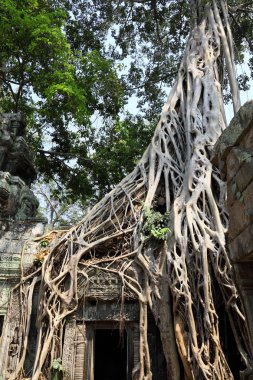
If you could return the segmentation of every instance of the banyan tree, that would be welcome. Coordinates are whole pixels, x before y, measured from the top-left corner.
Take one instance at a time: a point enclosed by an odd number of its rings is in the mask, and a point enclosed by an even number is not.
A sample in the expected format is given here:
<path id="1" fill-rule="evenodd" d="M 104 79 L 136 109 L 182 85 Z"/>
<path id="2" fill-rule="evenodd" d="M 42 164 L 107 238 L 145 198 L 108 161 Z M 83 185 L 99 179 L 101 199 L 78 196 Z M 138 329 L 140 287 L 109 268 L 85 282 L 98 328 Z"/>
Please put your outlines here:
<path id="1" fill-rule="evenodd" d="M 42 265 L 33 268 L 21 278 L 20 284 L 13 289 L 5 329 L 11 335 L 18 331 L 16 340 L 18 356 L 15 371 L 9 376 L 11 380 L 23 378 L 29 343 L 29 335 L 35 288 L 40 286 L 37 304 L 37 343 L 30 377 L 34 380 L 50 377 L 52 363 L 63 356 L 63 345 L 66 323 L 79 309 L 86 310 L 90 284 L 99 273 L 117 278 L 120 289 L 117 301 L 122 311 L 127 300 L 134 299 L 138 304 L 139 315 L 138 344 L 139 356 L 131 375 L 131 379 L 152 380 L 152 370 L 148 337 L 148 313 L 151 313 L 159 330 L 168 379 L 234 379 L 224 347 L 222 328 L 219 315 L 221 303 L 226 312 L 235 344 L 241 359 L 241 368 L 251 368 L 249 339 L 242 305 L 236 287 L 226 245 L 225 235 L 228 225 L 228 218 L 225 207 L 226 186 L 210 160 L 212 149 L 220 134 L 227 127 L 223 101 L 222 87 L 224 71 L 227 73 L 235 112 L 240 108 L 239 94 L 235 74 L 232 37 L 229 24 L 226 2 L 222 0 L 192 0 L 192 28 L 175 83 L 163 108 L 160 119 L 151 142 L 135 169 L 98 203 L 92 208 L 81 222 L 53 241 Z M 123 311 L 119 325 L 124 329 Z"/>

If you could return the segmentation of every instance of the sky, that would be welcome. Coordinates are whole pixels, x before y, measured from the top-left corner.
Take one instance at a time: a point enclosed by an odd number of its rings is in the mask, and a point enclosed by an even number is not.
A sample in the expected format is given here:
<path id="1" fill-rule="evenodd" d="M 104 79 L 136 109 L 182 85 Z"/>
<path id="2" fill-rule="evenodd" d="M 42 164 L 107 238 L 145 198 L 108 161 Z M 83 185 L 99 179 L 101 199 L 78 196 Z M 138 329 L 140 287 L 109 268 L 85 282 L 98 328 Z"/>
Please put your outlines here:
<path id="1" fill-rule="evenodd" d="M 253 80 L 251 79 L 249 83 L 250 87 L 249 90 L 245 91 L 240 91 L 240 93 L 241 105 L 242 105 L 246 102 L 253 99 Z M 250 78 L 250 71 L 248 63 L 249 57 L 248 53 L 245 56 L 245 62 L 241 65 L 237 65 L 236 68 L 236 75 L 238 76 L 242 74 L 242 73 L 246 73 Z M 130 113 L 137 114 L 138 112 L 137 105 L 138 99 L 136 96 L 132 96 L 129 100 L 128 104 L 126 106 L 126 111 L 129 111 Z M 230 103 L 225 105 L 225 109 L 227 121 L 228 125 L 234 115 L 233 106 L 231 101 Z M 168 88 L 166 92 L 168 96 L 171 89 L 172 88 Z M 164 99 L 164 104 L 166 100 L 167 99 Z"/>

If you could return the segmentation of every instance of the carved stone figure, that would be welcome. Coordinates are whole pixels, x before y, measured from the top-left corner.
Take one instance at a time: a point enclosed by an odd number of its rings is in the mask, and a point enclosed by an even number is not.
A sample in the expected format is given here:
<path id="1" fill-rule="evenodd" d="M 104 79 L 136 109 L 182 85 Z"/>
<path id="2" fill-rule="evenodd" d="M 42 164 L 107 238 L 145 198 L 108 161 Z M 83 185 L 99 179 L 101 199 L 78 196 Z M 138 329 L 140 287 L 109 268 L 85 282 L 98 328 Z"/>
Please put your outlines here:
<path id="1" fill-rule="evenodd" d="M 19 206 L 19 197 L 22 189 L 25 185 L 23 181 L 18 177 L 13 176 L 6 172 L 0 172 L 0 217 L 5 218 L 9 217 L 14 218 L 18 210 Z"/>
<path id="2" fill-rule="evenodd" d="M 24 187 L 23 187 L 21 191 L 20 202 L 20 206 L 16 216 L 16 219 L 22 220 L 30 218 L 35 217 L 38 209 L 39 203 L 37 199 L 34 195 L 32 191 L 26 186 Z"/>
<path id="3" fill-rule="evenodd" d="M 33 166 L 32 161 L 31 152 L 30 154 L 29 148 L 25 140 L 22 136 L 18 136 L 12 145 L 10 152 L 7 154 L 6 163 L 4 170 L 10 173 L 23 179 L 26 183 L 26 184 L 30 185 L 33 180 L 36 179 L 36 172 Z"/>
<path id="4" fill-rule="evenodd" d="M 0 170 L 4 171 L 16 176 L 19 176 L 26 184 L 30 185 L 32 181 L 36 178 L 36 172 L 33 166 L 32 160 L 32 156 L 28 146 L 25 140 L 22 136 L 24 132 L 24 124 L 22 118 L 20 114 L 2 114 L 0 117 Z"/>
<path id="5" fill-rule="evenodd" d="M 13 176 L 7 172 L 0 172 L 0 218 L 5 218 L 10 217 L 14 219 L 23 220 L 30 218 L 35 217 L 39 203 L 33 193 L 23 181 L 17 176 Z"/>
<path id="6" fill-rule="evenodd" d="M 24 132 L 24 123 L 21 114 L 0 114 L 0 218 L 9 218 L 19 220 L 24 220 L 35 217 L 38 206 L 38 202 L 31 190 L 29 188 L 30 184 L 36 177 L 36 173 L 32 161 L 32 156 L 28 146 L 23 136 Z"/>

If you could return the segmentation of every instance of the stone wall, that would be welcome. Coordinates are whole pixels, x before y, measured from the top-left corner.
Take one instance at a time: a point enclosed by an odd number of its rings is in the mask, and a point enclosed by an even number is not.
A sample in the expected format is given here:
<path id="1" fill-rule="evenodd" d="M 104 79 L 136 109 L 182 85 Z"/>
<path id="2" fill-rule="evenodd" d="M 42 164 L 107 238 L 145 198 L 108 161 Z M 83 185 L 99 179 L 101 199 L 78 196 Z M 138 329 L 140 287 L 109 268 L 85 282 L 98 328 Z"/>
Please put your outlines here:
<path id="1" fill-rule="evenodd" d="M 23 222 L 13 222 L 4 220 L 0 221 L 0 315 L 5 315 L 7 311 L 9 290 L 14 285 L 20 280 L 21 270 L 21 259 L 22 261 L 22 267 L 24 272 L 28 270 L 33 264 L 33 255 L 37 250 L 39 243 L 33 240 L 37 237 L 43 235 L 45 226 L 45 221 L 37 220 Z"/>
<path id="2" fill-rule="evenodd" d="M 251 335 L 252 351 L 253 353 L 253 100 L 244 104 L 232 120 L 228 128 L 223 132 L 214 149 L 214 154 L 213 163 L 218 166 L 227 182 L 227 209 L 229 216 L 228 241 L 230 258 L 234 268 L 238 288 L 241 294 L 245 309 L 249 330 Z"/>

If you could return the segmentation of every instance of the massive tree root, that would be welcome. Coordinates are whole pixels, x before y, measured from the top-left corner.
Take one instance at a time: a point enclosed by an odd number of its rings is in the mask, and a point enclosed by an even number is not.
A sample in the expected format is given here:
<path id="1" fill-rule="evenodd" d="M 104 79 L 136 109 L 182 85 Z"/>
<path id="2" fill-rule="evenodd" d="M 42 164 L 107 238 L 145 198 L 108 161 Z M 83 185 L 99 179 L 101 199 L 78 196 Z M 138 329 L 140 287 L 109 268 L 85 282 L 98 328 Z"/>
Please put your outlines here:
<path id="1" fill-rule="evenodd" d="M 22 279 L 21 284 L 12 292 L 12 302 L 17 299 L 23 303 L 18 320 L 22 322 L 22 330 L 19 337 L 19 364 L 11 379 L 21 378 L 30 320 L 32 292 L 36 282 L 41 280 L 40 301 L 38 316 L 38 341 L 32 379 L 37 380 L 42 372 L 46 376 L 52 360 L 62 354 L 62 333 L 66 317 L 74 312 L 85 297 L 86 291 L 92 278 L 99 270 L 118 276 L 122 285 L 122 301 L 130 295 L 140 301 L 140 362 L 134 378 L 150 380 L 152 375 L 147 337 L 147 308 L 151 309 L 160 331 L 164 354 L 166 359 L 169 379 L 181 379 L 179 360 L 183 363 L 185 379 L 233 379 L 232 374 L 225 357 L 220 340 L 219 325 L 212 284 L 214 279 L 219 285 L 239 351 L 246 368 L 249 364 L 248 338 L 242 307 L 235 287 L 232 270 L 225 247 L 225 234 L 228 222 L 224 204 L 226 189 L 216 169 L 211 166 L 210 155 L 213 146 L 226 124 L 222 98 L 221 75 L 225 56 L 235 110 L 240 106 L 234 74 L 231 36 L 223 0 L 214 1 L 204 7 L 202 20 L 197 16 L 175 84 L 165 105 L 151 143 L 134 171 L 92 209 L 81 223 L 70 230 L 54 246 L 44 262 L 42 268 Z M 146 236 L 145 227 L 147 210 L 170 213 L 170 230 L 166 240 L 158 236 Z M 10 322 L 13 309 L 11 304 L 9 314 Z"/>

